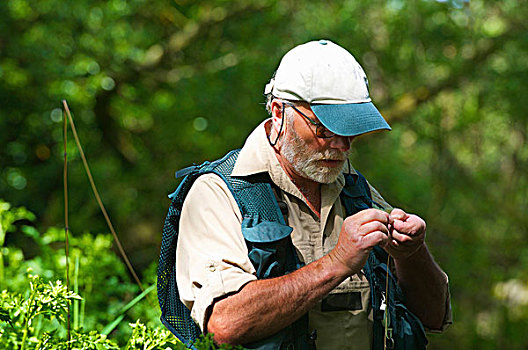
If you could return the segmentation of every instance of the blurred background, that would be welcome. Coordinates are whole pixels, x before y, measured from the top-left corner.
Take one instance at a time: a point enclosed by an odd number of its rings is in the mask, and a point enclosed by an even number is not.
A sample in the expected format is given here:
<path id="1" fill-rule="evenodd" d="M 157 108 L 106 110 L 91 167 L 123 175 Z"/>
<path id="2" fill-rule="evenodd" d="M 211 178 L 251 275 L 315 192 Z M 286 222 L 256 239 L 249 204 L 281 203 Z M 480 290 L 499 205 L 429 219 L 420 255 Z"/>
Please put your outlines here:
<path id="1" fill-rule="evenodd" d="M 351 161 L 392 204 L 424 217 L 428 224 L 428 245 L 449 276 L 455 322 L 445 334 L 430 336 L 430 349 L 528 349 L 528 163 L 526 99 L 528 88 L 528 7 L 526 1 L 334 0 L 319 2 L 276 0 L 104 0 L 0 0 L 0 198 L 16 206 L 24 206 L 36 214 L 38 229 L 64 225 L 63 190 L 63 127 L 61 99 L 67 100 L 96 183 L 114 225 L 133 264 L 140 274 L 157 262 L 163 222 L 169 203 L 167 196 L 177 187 L 174 171 L 194 163 L 216 159 L 231 149 L 241 147 L 246 137 L 265 117 L 263 90 L 285 52 L 299 43 L 322 38 L 330 39 L 351 51 L 368 74 L 372 99 L 394 129 L 390 132 L 372 134 L 356 140 Z M 71 235 L 108 232 L 70 133 L 68 141 L 70 213 Z M 19 244 L 28 256 L 39 254 L 15 231 L 6 237 L 5 245 Z"/>

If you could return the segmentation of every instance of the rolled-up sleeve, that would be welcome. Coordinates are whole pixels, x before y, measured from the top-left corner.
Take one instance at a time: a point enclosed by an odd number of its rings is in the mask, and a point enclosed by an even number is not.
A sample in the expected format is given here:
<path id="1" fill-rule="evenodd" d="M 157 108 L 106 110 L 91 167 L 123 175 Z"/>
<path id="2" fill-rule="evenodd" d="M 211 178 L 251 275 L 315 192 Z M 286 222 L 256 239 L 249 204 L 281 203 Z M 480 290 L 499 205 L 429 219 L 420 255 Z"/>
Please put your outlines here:
<path id="1" fill-rule="evenodd" d="M 208 310 L 217 298 L 240 290 L 245 284 L 256 279 L 255 271 L 248 257 L 247 247 L 241 231 L 241 214 L 236 202 L 226 184 L 219 176 L 212 174 L 207 174 L 199 177 L 193 185 L 186 198 L 182 210 L 176 257 L 176 277 L 181 300 L 191 311 L 191 316 L 203 331 L 206 325 Z"/>
<path id="2" fill-rule="evenodd" d="M 449 280 L 447 274 L 446 275 L 444 271 L 445 279 L 446 296 L 445 307 L 445 312 L 443 321 L 442 325 L 440 329 L 432 329 L 425 327 L 426 332 L 431 333 L 442 333 L 446 331 L 453 322 L 453 317 L 451 305 L 451 300 L 449 288 Z"/>

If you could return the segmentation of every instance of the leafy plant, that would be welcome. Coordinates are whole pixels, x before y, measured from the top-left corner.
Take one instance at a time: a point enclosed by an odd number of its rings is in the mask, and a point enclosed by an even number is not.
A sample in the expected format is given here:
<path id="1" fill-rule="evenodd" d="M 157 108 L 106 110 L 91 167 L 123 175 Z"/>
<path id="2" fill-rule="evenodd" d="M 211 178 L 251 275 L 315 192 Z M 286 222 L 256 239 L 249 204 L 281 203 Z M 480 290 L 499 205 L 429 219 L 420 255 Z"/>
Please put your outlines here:
<path id="1" fill-rule="evenodd" d="M 1 294 L 0 315 L 0 349 L 36 349 L 40 350 L 87 349 L 94 349 L 98 350 L 109 349 L 114 350 L 119 348 L 118 344 L 107 338 L 106 334 L 93 330 L 73 330 L 69 341 L 65 334 L 65 326 L 67 314 L 67 303 L 71 300 L 82 300 L 79 295 L 66 289 L 60 280 L 46 283 L 41 277 L 28 273 L 27 278 L 30 286 L 25 295 L 4 290 Z M 134 323 L 129 324 L 132 332 L 124 348 L 128 350 L 135 349 L 152 350 L 187 349 L 172 333 L 162 326 L 151 328 L 138 320 Z M 198 339 L 194 344 L 197 349 L 210 350 L 213 346 L 212 336 L 209 334 Z M 225 344 L 219 349 L 244 349 L 240 346 L 235 347 Z"/>
<path id="2" fill-rule="evenodd" d="M 35 215 L 26 209 L 22 207 L 16 208 L 12 208 L 10 204 L 0 199 L 0 288 L 3 287 L 6 282 L 6 275 L 4 266 L 5 264 L 5 258 L 8 254 L 8 249 L 4 245 L 7 232 L 13 229 L 13 224 L 17 221 L 25 219 L 26 220 L 35 220 Z"/>
<path id="3" fill-rule="evenodd" d="M 35 349 L 42 350 L 64 350 L 68 349 L 75 350 L 82 350 L 86 349 L 101 350 L 105 349 L 116 350 L 120 348 L 105 336 L 96 331 L 82 332 L 73 330 L 71 339 L 69 343 L 59 338 L 55 332 L 44 333 L 41 340 L 35 347 Z"/>
<path id="4" fill-rule="evenodd" d="M 176 337 L 168 330 L 160 327 L 152 329 L 146 326 L 138 320 L 138 321 L 129 325 L 133 330 L 130 338 L 125 348 L 126 350 L 133 349 L 153 350 L 156 349 L 164 350 L 171 346 L 175 349 L 185 349 L 182 343 L 178 341 Z"/>
<path id="5" fill-rule="evenodd" d="M 108 320 L 119 316 L 126 321 L 117 323 L 113 335 L 119 342 L 124 342 L 128 339 L 130 332 L 127 322 L 140 318 L 144 318 L 149 326 L 159 326 L 158 314 L 153 306 L 158 302 L 149 299 L 150 305 L 144 307 L 136 304 L 133 309 L 126 309 L 128 320 L 122 311 L 126 304 L 138 294 L 140 288 L 131 281 L 123 264 L 112 250 L 113 238 L 108 234 L 70 233 L 70 287 L 76 294 L 83 294 L 84 298 L 73 300 L 72 305 L 71 325 L 73 330 L 88 329 L 102 331 Z M 64 250 L 64 230 L 54 226 L 41 233 L 34 227 L 34 215 L 23 208 L 12 208 L 8 203 L 0 202 L 0 209 L 3 237 L 9 234 L 20 236 L 17 241 L 29 242 L 36 250 L 31 258 L 27 258 L 21 248 L 12 244 L 1 247 L 3 261 L 1 265 L 3 277 L 0 281 L 0 286 L 23 294 L 27 288 L 26 270 L 30 269 L 33 274 L 40 276 L 45 280 L 65 280 L 66 262 Z"/>
<path id="6" fill-rule="evenodd" d="M 43 330 L 50 329 L 57 324 L 52 321 L 58 320 L 60 324 L 66 322 L 67 308 L 68 302 L 73 299 L 81 299 L 79 295 L 67 289 L 60 280 L 53 282 L 45 283 L 39 276 L 28 274 L 29 284 L 29 288 L 24 295 L 17 293 L 12 293 L 5 290 L 1 292 L 2 298 L 0 306 L 1 319 L 6 326 L 0 327 L 0 344 L 8 349 L 15 348 L 25 349 L 32 344 L 38 343 L 39 336 Z"/>

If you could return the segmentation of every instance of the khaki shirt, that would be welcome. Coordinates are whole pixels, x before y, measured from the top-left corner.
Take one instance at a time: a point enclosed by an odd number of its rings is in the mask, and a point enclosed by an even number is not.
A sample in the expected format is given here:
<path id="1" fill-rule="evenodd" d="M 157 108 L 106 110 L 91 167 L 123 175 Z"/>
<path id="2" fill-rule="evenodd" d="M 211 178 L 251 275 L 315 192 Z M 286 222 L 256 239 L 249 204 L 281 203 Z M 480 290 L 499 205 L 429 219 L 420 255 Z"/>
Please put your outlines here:
<path id="1" fill-rule="evenodd" d="M 190 190 L 183 205 L 176 256 L 176 272 L 181 301 L 191 310 L 191 316 L 203 331 L 206 322 L 207 310 L 217 298 L 240 290 L 245 284 L 256 279 L 255 270 L 248 257 L 248 250 L 241 231 L 242 216 L 235 200 L 224 181 L 215 174 L 206 174 L 199 177 Z M 339 196 L 344 184 L 343 173 L 334 183 L 321 185 L 321 214 L 320 218 L 310 209 L 301 193 L 281 167 L 267 138 L 264 126 L 266 120 L 252 132 L 240 152 L 232 174 L 236 176 L 244 176 L 268 171 L 272 180 L 280 189 L 279 198 L 286 203 L 288 210 L 287 221 L 293 229 L 291 237 L 301 259 L 306 265 L 326 255 L 336 245 L 345 215 Z M 334 289 L 331 294 L 354 292 L 360 304 L 352 311 L 322 311 L 320 302 L 309 312 L 310 328 L 317 330 L 317 346 L 322 349 L 371 349 L 372 323 L 369 282 L 361 272 L 350 277 Z M 372 199 L 383 207 L 390 207 L 375 189 L 371 185 Z M 357 174 L 354 169 L 348 168 L 348 173 Z"/>

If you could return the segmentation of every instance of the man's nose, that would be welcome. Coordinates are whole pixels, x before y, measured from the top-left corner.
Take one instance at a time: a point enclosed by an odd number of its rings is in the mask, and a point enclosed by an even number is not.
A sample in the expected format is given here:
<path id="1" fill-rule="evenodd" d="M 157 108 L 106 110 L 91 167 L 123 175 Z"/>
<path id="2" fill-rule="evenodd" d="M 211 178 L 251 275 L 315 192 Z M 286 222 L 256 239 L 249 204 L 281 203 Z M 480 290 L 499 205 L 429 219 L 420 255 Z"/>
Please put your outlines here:
<path id="1" fill-rule="evenodd" d="M 342 152 L 347 152 L 350 148 L 351 142 L 354 137 L 350 137 L 344 136 L 335 135 L 331 140 L 330 147 L 338 150 Z"/>

